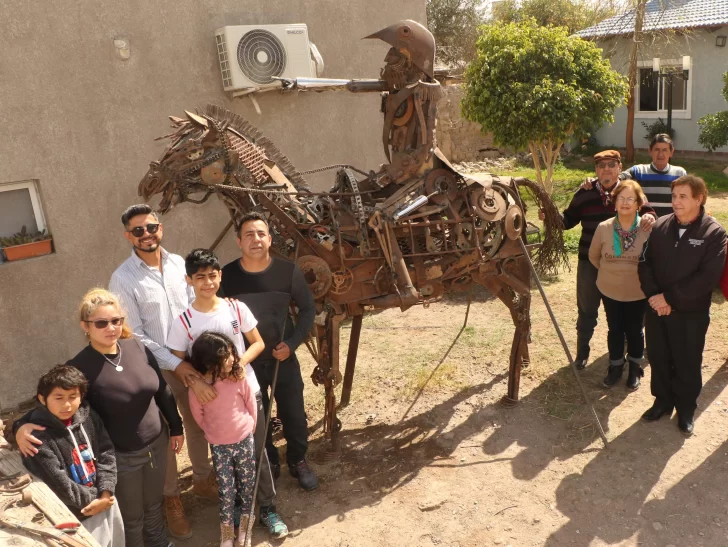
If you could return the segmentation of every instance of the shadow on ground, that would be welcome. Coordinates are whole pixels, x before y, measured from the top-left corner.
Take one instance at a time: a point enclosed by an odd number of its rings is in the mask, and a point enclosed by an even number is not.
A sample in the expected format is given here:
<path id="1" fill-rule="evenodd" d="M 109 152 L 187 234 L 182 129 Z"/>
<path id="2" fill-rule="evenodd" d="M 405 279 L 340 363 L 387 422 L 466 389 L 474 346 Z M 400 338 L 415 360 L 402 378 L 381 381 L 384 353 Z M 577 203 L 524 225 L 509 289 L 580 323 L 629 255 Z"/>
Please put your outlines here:
<path id="1" fill-rule="evenodd" d="M 709 505 L 711 499 L 723 499 L 726 495 L 727 478 L 725 474 L 711 475 L 716 470 L 725 470 L 725 463 L 719 461 L 726 450 L 720 450 L 673 488 L 664 500 L 646 500 L 657 483 L 665 467 L 686 441 L 677 428 L 675 414 L 670 420 L 664 418 L 656 423 L 636 422 L 611 442 L 608 449 L 600 451 L 587 465 L 581 474 L 573 474 L 564 478 L 556 491 L 557 509 L 569 518 L 569 522 L 553 533 L 544 544 L 550 547 L 562 546 L 566 544 L 587 547 L 596 537 L 609 544 L 615 544 L 639 533 L 643 545 L 664 545 L 665 537 L 658 534 L 666 527 L 679 526 L 680 518 L 684 522 L 703 518 L 700 509 L 710 507 L 714 513 L 725 515 L 725 502 L 721 501 L 719 506 Z M 703 389 L 696 418 L 701 417 L 701 410 L 708 407 L 728 383 L 727 362 L 708 380 Z M 671 536 L 669 542 L 678 545 L 712 545 L 725 544 L 725 533 L 721 541 L 712 543 L 696 538 L 679 541 L 680 530 L 675 530 L 677 536 Z M 696 420 L 696 434 L 700 432 L 701 420 Z M 691 510 L 686 503 L 692 503 L 696 510 Z M 658 523 L 656 530 L 653 521 Z"/>

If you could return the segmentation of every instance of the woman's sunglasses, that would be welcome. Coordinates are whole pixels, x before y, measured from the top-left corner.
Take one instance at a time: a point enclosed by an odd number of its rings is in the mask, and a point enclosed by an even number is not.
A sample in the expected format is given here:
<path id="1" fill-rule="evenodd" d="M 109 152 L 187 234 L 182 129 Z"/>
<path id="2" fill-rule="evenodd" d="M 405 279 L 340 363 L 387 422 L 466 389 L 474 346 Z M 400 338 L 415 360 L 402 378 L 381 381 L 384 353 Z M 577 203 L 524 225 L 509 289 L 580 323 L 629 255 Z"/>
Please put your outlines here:
<path id="1" fill-rule="evenodd" d="M 151 223 L 144 226 L 139 226 L 135 227 L 127 231 L 135 237 L 139 238 L 144 235 L 145 231 L 151 234 L 156 234 L 160 226 L 160 223 Z"/>
<path id="2" fill-rule="evenodd" d="M 125 317 L 117 317 L 110 320 L 96 320 L 92 321 L 84 320 L 84 322 L 91 324 L 91 323 L 98 329 L 104 329 L 108 327 L 110 322 L 112 326 L 117 327 L 123 325 Z"/>

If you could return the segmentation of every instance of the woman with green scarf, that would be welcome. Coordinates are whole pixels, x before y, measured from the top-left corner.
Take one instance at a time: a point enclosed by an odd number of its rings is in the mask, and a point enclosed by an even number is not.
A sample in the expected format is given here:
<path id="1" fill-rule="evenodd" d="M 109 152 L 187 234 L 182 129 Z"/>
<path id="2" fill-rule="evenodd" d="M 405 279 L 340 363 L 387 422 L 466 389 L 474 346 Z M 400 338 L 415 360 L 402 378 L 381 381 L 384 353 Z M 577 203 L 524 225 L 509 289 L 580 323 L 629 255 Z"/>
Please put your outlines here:
<path id="1" fill-rule="evenodd" d="M 589 251 L 589 259 L 598 270 L 597 287 L 601 293 L 608 324 L 608 345 L 610 365 L 603 384 L 610 388 L 621 379 L 626 362 L 630 363 L 626 386 L 630 390 L 637 390 L 643 375 L 642 367 L 644 352 L 643 320 L 646 307 L 646 297 L 642 290 L 638 275 L 638 262 L 650 234 L 639 229 L 640 217 L 638 213 L 641 206 L 647 202 L 639 183 L 628 180 L 617 185 L 611 196 L 617 212 L 614 218 L 601 222 L 595 232 Z M 624 354 L 625 336 L 627 341 L 627 359 Z"/>

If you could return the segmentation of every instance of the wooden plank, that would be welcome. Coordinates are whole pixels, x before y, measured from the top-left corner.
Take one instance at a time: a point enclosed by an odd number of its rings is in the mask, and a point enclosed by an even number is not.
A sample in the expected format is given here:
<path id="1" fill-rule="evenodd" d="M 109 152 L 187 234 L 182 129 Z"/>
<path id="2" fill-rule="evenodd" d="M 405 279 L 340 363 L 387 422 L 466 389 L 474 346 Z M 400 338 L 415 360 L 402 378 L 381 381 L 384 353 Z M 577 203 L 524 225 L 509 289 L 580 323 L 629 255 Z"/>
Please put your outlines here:
<path id="1" fill-rule="evenodd" d="M 53 524 L 68 522 L 78 522 L 77 518 L 71 512 L 58 498 L 45 483 L 33 475 L 33 481 L 27 488 L 33 494 L 34 506 L 24 507 L 14 506 L 11 514 L 18 517 L 22 515 L 29 520 L 40 510 L 35 504 L 43 508 L 43 512 L 47 520 Z M 17 451 L 6 448 L 0 448 L 0 474 L 7 476 L 29 473 L 22 464 L 21 454 Z M 0 528 L 0 545 L 38 546 L 47 547 L 47 543 L 36 541 L 30 536 L 18 530 L 9 530 Z M 74 537 L 86 541 L 90 547 L 101 547 L 84 527 L 80 526 Z M 17 539 L 17 543 L 11 543 L 7 538 Z M 21 538 L 27 541 L 25 543 L 21 542 Z"/>

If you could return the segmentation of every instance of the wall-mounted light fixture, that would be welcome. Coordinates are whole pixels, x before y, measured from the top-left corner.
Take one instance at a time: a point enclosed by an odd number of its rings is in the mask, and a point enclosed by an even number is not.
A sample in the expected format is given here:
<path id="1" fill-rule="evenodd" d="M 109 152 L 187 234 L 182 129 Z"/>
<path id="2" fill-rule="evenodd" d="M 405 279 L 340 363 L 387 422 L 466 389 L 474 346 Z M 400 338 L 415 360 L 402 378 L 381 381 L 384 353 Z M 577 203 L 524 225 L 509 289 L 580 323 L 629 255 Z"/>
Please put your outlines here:
<path id="1" fill-rule="evenodd" d="M 130 49 L 129 40 L 125 37 L 116 37 L 113 41 L 117 56 L 122 60 L 128 60 L 130 57 Z"/>
<path id="2" fill-rule="evenodd" d="M 716 46 L 719 47 L 725 47 L 726 45 L 726 41 L 727 37 L 724 35 L 720 36 L 716 36 Z"/>

